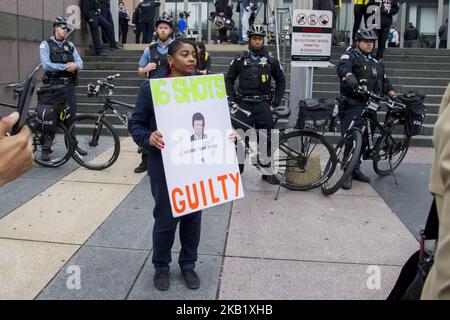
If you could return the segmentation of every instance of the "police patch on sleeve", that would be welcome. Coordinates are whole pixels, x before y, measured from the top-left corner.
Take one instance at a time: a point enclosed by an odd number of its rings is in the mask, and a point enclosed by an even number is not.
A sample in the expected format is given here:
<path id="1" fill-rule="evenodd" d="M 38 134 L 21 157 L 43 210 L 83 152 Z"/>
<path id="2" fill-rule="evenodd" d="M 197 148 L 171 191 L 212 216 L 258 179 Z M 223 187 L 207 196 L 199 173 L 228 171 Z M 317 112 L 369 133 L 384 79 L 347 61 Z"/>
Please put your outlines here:
<path id="1" fill-rule="evenodd" d="M 345 54 L 341 56 L 341 60 L 348 59 L 351 57 L 347 54 Z"/>

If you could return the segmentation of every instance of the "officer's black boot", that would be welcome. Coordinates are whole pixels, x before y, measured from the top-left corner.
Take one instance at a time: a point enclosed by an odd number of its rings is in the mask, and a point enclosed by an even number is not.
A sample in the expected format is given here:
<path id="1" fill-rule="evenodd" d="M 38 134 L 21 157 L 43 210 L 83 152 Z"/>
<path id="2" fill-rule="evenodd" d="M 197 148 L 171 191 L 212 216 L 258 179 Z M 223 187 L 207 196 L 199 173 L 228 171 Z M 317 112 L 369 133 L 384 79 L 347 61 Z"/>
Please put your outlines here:
<path id="1" fill-rule="evenodd" d="M 352 176 L 350 175 L 344 183 L 342 187 L 342 189 L 347 190 L 353 189 L 352 188 Z"/>
<path id="2" fill-rule="evenodd" d="M 371 179 L 360 171 L 361 170 L 358 169 L 354 170 L 352 175 L 354 180 L 356 180 L 365 183 L 370 183 Z"/>
<path id="3" fill-rule="evenodd" d="M 88 152 L 84 150 L 77 146 L 75 146 L 75 152 L 76 152 L 81 156 L 87 156 L 88 154 Z"/>
<path id="4" fill-rule="evenodd" d="M 280 183 L 279 182 L 277 178 L 276 179 L 275 175 L 262 175 L 262 180 L 263 180 L 269 183 L 270 184 L 276 185 Z"/>

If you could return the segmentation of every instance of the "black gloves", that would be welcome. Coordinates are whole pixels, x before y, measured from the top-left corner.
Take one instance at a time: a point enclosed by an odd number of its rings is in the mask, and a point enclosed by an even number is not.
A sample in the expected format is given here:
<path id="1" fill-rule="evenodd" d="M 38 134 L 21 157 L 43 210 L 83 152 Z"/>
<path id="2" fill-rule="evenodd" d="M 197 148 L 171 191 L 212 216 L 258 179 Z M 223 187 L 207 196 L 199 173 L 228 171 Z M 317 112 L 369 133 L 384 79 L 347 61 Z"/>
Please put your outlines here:
<path id="1" fill-rule="evenodd" d="M 352 74 L 345 78 L 345 80 L 347 85 L 351 90 L 356 91 L 358 88 L 359 83 L 358 82 L 357 78 Z"/>

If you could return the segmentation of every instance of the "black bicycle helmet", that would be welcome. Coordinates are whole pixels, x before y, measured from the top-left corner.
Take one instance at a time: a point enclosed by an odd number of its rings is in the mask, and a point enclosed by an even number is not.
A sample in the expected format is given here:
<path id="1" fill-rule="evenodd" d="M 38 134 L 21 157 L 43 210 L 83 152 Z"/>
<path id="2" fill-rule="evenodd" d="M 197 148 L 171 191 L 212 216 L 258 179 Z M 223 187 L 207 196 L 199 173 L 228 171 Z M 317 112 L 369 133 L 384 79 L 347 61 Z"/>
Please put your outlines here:
<path id="1" fill-rule="evenodd" d="M 160 23 L 165 23 L 169 24 L 172 29 L 173 27 L 173 21 L 171 17 L 169 16 L 160 16 L 156 21 L 155 25 L 156 25 L 157 28 Z"/>
<path id="2" fill-rule="evenodd" d="M 67 18 L 59 16 L 60 17 L 58 17 L 54 20 L 53 27 L 58 26 L 65 26 L 69 27 L 70 25 L 70 24 L 67 19 Z"/>
<path id="3" fill-rule="evenodd" d="M 258 35 L 263 37 L 266 36 L 266 31 L 265 33 L 264 27 L 263 25 L 255 24 L 253 24 L 249 29 L 247 32 L 247 34 L 249 38 L 252 36 Z"/>
<path id="4" fill-rule="evenodd" d="M 377 40 L 378 38 L 376 31 L 372 29 L 362 28 L 358 30 L 355 35 L 355 39 L 356 41 L 361 40 Z"/>

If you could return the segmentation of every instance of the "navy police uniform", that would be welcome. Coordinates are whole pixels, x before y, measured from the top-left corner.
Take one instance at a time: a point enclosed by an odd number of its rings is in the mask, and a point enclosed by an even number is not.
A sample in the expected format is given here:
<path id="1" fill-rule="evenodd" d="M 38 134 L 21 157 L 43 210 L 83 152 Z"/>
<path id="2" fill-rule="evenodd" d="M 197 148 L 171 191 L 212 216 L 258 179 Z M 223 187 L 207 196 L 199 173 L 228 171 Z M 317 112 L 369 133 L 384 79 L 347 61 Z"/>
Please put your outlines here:
<path id="1" fill-rule="evenodd" d="M 393 86 L 385 74 L 385 68 L 382 62 L 378 60 L 371 54 L 365 54 L 357 47 L 351 45 L 342 56 L 337 66 L 337 74 L 341 80 L 340 87 L 341 98 L 344 103 L 341 115 L 341 133 L 343 137 L 353 119 L 356 127 L 362 128 L 363 124 L 361 117 L 361 113 L 365 106 L 365 101 L 364 97 L 354 91 L 346 82 L 345 78 L 348 73 L 352 73 L 356 78 L 359 84 L 363 84 L 367 86 L 367 90 L 379 95 L 386 95 L 389 91 L 393 90 Z M 363 140 L 363 150 L 368 141 Z M 355 169 L 359 170 L 359 163 Z"/>

